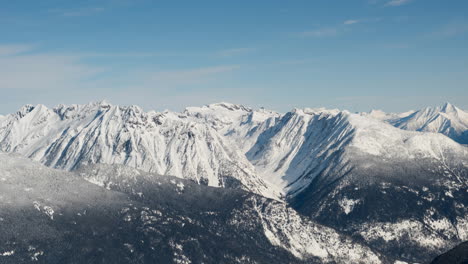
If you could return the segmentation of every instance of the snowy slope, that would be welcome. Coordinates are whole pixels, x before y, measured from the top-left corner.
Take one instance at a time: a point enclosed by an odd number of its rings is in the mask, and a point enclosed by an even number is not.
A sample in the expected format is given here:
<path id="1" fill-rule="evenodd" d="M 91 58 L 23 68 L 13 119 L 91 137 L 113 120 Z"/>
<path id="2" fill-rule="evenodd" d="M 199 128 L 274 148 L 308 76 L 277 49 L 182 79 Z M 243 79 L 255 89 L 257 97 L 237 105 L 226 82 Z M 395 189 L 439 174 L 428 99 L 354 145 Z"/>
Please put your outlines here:
<path id="1" fill-rule="evenodd" d="M 392 120 L 406 117 L 412 114 L 417 111 L 413 111 L 413 110 L 401 113 L 388 113 L 381 110 L 370 110 L 372 111 L 359 113 L 362 116 L 368 117 L 379 120 L 384 121 Z"/>
<path id="2" fill-rule="evenodd" d="M 130 166 L 143 171 L 175 176 L 211 186 L 239 188 L 270 197 L 277 197 L 280 192 L 290 204 L 301 213 L 364 241 L 397 259 L 408 261 L 426 260 L 468 238 L 468 169 L 468 148 L 441 134 L 452 129 L 423 132 L 410 124 L 423 124 L 431 116 L 464 120 L 464 111 L 449 105 L 436 110 L 428 110 L 421 122 L 408 122 L 408 126 L 402 127 L 394 120 L 408 120 L 420 115 L 421 111 L 412 112 L 406 117 L 378 112 L 367 114 L 353 114 L 346 111 L 321 109 L 298 109 L 282 114 L 262 109 L 256 110 L 239 105 L 223 103 L 187 108 L 183 113 L 163 112 L 144 112 L 139 108 L 114 106 L 105 103 L 65 106 L 49 109 L 43 106 L 25 106 L 18 112 L 0 119 L 0 150 L 21 153 L 52 167 L 74 170 L 89 164 L 118 164 Z M 425 127 L 440 127 L 448 122 L 434 121 Z M 108 186 L 98 176 L 90 181 Z M 450 128 L 462 128 L 460 124 L 450 121 Z"/>
<path id="3" fill-rule="evenodd" d="M 468 183 L 468 149 L 441 134 L 401 130 L 374 118 L 337 110 L 315 109 L 296 109 L 277 118 L 262 132 L 255 136 L 255 142 L 245 154 L 264 180 L 272 183 L 286 194 L 288 201 L 298 210 L 317 219 L 322 223 L 333 226 L 352 235 L 361 237 L 371 245 L 376 245 L 382 250 L 407 261 L 427 260 L 464 239 L 468 233 L 468 213 L 463 204 L 467 202 L 468 195 L 465 191 Z M 435 204 L 430 201 L 436 197 L 444 201 Z M 399 208 L 403 200 L 409 206 Z M 387 213 L 377 208 L 388 208 Z M 216 119 L 211 119 L 216 127 Z M 228 138 L 232 135 L 225 133 Z"/>
<path id="4" fill-rule="evenodd" d="M 256 174 L 254 168 L 239 150 L 230 144 L 215 130 L 206 124 L 191 121 L 186 115 L 168 112 L 159 113 L 153 112 L 144 112 L 141 108 L 134 106 L 124 107 L 114 106 L 105 102 L 83 105 L 59 106 L 51 110 L 42 105 L 33 106 L 27 105 L 14 114 L 9 115 L 0 120 L 0 150 L 20 153 L 51 167 L 72 170 L 84 165 L 97 163 L 114 164 L 121 164 L 160 174 L 178 176 L 211 186 L 242 188 L 270 197 L 278 196 Z"/>
<path id="5" fill-rule="evenodd" d="M 303 177 L 307 172 L 324 165 L 323 159 L 331 152 L 330 148 L 337 150 L 340 146 L 333 146 L 336 141 L 335 137 L 346 137 L 346 132 L 341 132 L 342 127 L 340 121 L 343 115 L 337 110 L 315 109 L 297 109 L 285 114 L 281 114 L 263 109 L 255 110 L 242 106 L 225 103 L 207 105 L 200 108 L 194 107 L 188 108 L 185 112 L 203 122 L 207 123 L 219 131 L 234 145 L 242 149 L 249 160 L 255 167 L 257 171 L 265 181 L 272 183 L 277 189 L 289 194 L 300 191 L 310 183 L 312 176 Z M 335 124 L 328 127 L 328 123 Z"/>
<path id="6" fill-rule="evenodd" d="M 264 109 L 255 110 L 241 105 L 221 103 L 200 107 L 189 107 L 183 113 L 165 112 L 144 112 L 141 108 L 134 106 L 127 107 L 115 106 L 105 102 L 83 105 L 59 106 L 51 110 L 42 105 L 34 106 L 26 105 L 16 113 L 0 118 L 0 150 L 18 152 L 52 167 L 73 170 L 84 164 L 122 164 L 150 172 L 181 177 L 212 186 L 239 187 L 270 197 L 277 197 L 280 192 L 290 195 L 296 194 L 308 187 L 315 177 L 324 170 L 346 168 L 345 151 L 354 148 L 369 154 L 403 155 L 412 158 L 416 153 L 437 158 L 437 145 L 459 147 L 450 142 L 429 143 L 434 137 L 417 133 L 413 134 L 392 128 L 380 122 L 368 123 L 377 116 L 388 122 L 395 122 L 395 116 L 374 111 L 363 117 L 344 111 L 320 109 L 296 109 L 284 115 Z M 460 117 L 464 117 L 462 111 L 447 104 L 441 111 L 445 113 L 456 113 Z M 405 126 L 405 128 L 414 130 L 415 126 Z M 420 110 L 408 116 L 417 116 Z"/>
<path id="7" fill-rule="evenodd" d="M 122 164 L 150 172 L 187 178 L 202 184 L 226 187 L 240 185 L 249 190 L 275 198 L 280 191 L 293 196 L 307 187 L 321 171 L 344 169 L 352 160 L 347 158 L 353 149 L 361 153 L 389 158 L 398 157 L 404 159 L 425 156 L 440 159 L 441 148 L 464 156 L 464 149 L 449 140 L 445 140 L 435 135 L 401 131 L 379 121 L 372 122 L 375 116 L 392 123 L 384 114 L 375 112 L 369 116 L 361 116 L 344 111 L 320 109 L 296 109 L 284 115 L 263 109 L 255 110 L 244 106 L 226 103 L 214 104 L 202 107 L 189 107 L 183 113 L 165 112 L 145 112 L 137 106 L 121 107 L 102 102 L 83 105 L 59 106 L 51 110 L 42 105 L 35 106 L 27 105 L 15 113 L 0 119 L 0 150 L 20 153 L 52 167 L 73 170 L 87 163 Z M 464 112 L 450 105 L 445 105 L 440 112 L 454 113 L 463 120 Z M 412 125 L 406 129 L 416 129 Z M 408 116 L 418 115 L 419 111 Z"/>
<path id="8" fill-rule="evenodd" d="M 458 156 L 460 160 L 465 161 L 464 166 L 468 164 L 467 149 L 440 134 L 412 132 L 401 130 L 379 121 L 345 111 L 318 109 L 296 109 L 291 112 L 282 115 L 275 123 L 257 137 L 255 144 L 247 151 L 246 156 L 264 179 L 274 184 L 290 196 L 298 193 L 309 185 L 317 175 L 332 170 L 345 169 L 356 163 L 356 153 L 360 155 L 370 155 L 391 161 L 396 160 L 417 160 L 422 157 L 437 160 L 443 160 L 445 153 Z"/>
<path id="9" fill-rule="evenodd" d="M 350 263 L 391 263 L 386 258 L 358 242 L 331 229 L 299 215 L 285 204 L 243 191 L 203 186 L 178 178 L 151 174 L 127 167 L 112 165 L 96 165 L 81 168 L 80 176 L 89 179 L 106 179 L 108 185 L 104 188 L 91 184 L 74 174 L 49 168 L 16 155 L 0 153 L 1 190 L 0 203 L 0 263 L 201 263 Z M 133 177 L 137 172 L 142 177 Z"/>
<path id="10" fill-rule="evenodd" d="M 343 123 L 340 135 L 347 135 L 333 144 L 340 146 L 337 150 L 325 155 L 332 157 L 323 167 L 316 168 L 300 177 L 312 176 L 311 183 L 303 190 L 292 197 L 290 202 L 299 211 L 347 233 L 361 237 L 370 244 L 395 257 L 400 257 L 407 261 L 425 261 L 458 243 L 468 239 L 468 208 L 464 205 L 468 204 L 468 149 L 439 133 L 425 133 L 401 130 L 379 121 L 354 114 L 341 114 Z"/>
<path id="11" fill-rule="evenodd" d="M 465 111 L 449 103 L 447 103 L 439 107 L 430 107 L 417 111 L 395 115 L 396 114 L 370 114 L 371 117 L 383 120 L 399 128 L 407 130 L 418 131 L 441 133 L 462 144 L 468 144 L 468 112 Z"/>
<path id="12" fill-rule="evenodd" d="M 275 124 L 281 115 L 274 111 L 263 109 L 263 108 L 256 110 L 240 105 L 228 103 L 218 103 L 200 107 L 189 107 L 183 112 L 188 115 L 195 118 L 200 121 L 209 125 L 230 140 L 231 144 L 238 146 L 245 154 L 255 143 L 258 136 L 263 132 Z"/>

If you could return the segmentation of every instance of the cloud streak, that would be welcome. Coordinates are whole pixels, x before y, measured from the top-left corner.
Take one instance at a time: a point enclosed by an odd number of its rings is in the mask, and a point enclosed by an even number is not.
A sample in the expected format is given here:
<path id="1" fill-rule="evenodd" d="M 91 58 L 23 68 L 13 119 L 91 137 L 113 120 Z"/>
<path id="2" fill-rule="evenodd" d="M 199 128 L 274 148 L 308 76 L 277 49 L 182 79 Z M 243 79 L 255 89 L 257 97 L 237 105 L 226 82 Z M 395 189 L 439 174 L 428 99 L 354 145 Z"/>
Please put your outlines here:
<path id="1" fill-rule="evenodd" d="M 10 56 L 22 53 L 27 52 L 33 49 L 33 46 L 31 45 L 16 44 L 11 44 L 9 45 L 0 45 L 0 57 L 6 56 Z"/>
<path id="2" fill-rule="evenodd" d="M 309 31 L 305 31 L 300 33 L 300 36 L 305 37 L 323 38 L 326 37 L 333 37 L 338 35 L 338 29 L 333 27 L 329 27 L 327 28 L 322 28 Z"/>
<path id="3" fill-rule="evenodd" d="M 382 20 L 382 18 L 365 18 L 361 19 L 351 19 L 343 21 L 341 24 L 333 26 L 319 28 L 312 30 L 299 33 L 299 36 L 304 37 L 324 38 L 329 37 L 334 37 L 339 35 L 347 31 L 349 31 L 351 26 L 359 24 L 368 23 L 378 22 Z"/>
<path id="4" fill-rule="evenodd" d="M 221 74 L 231 72 L 240 68 L 240 66 L 236 65 L 220 65 L 222 66 L 204 67 L 197 68 L 191 69 L 187 69 L 167 71 L 158 71 L 146 73 L 143 77 L 148 85 L 154 85 L 168 87 L 172 87 L 180 85 L 197 83 L 205 81 L 208 79 L 213 78 Z"/>
<path id="5" fill-rule="evenodd" d="M 215 54 L 221 57 L 230 57 L 240 55 L 254 51 L 256 49 L 250 48 L 234 48 L 232 49 L 221 50 Z"/>
<path id="6" fill-rule="evenodd" d="M 114 63 L 103 67 L 87 62 L 90 56 L 99 56 L 99 53 L 90 53 L 83 55 L 72 53 L 68 54 L 48 52 L 39 52 L 30 45 L 0 45 L 0 92 L 11 99 L 1 106 L 4 111 L 6 108 L 15 109 L 20 105 L 27 103 L 50 103 L 54 104 L 65 101 L 74 102 L 80 101 L 84 102 L 104 97 L 122 102 L 129 98 L 150 104 L 157 102 L 165 105 L 179 104 L 175 101 L 168 102 L 168 97 L 175 98 L 188 92 L 192 94 L 203 93 L 209 95 L 205 87 L 219 87 L 234 72 L 242 67 L 238 65 L 197 66 L 179 69 L 161 69 L 156 66 L 125 67 L 126 58 L 122 57 L 118 67 L 113 67 Z M 125 55 L 135 55 L 130 53 Z"/>
<path id="7" fill-rule="evenodd" d="M 356 24 L 360 22 L 360 20 L 347 20 L 342 23 L 345 25 L 351 25 Z"/>
<path id="8" fill-rule="evenodd" d="M 68 54 L 60 54 L 35 52 L 33 48 L 29 45 L 0 45 L 0 89 L 57 89 L 67 87 L 77 87 L 97 78 L 97 80 L 100 74 L 108 72 L 113 73 L 112 66 L 104 67 L 100 67 L 84 62 L 84 59 L 91 57 L 99 57 L 100 53 Z M 240 65 L 220 65 L 213 66 L 174 70 L 157 70 L 150 67 L 133 69 L 114 78 L 118 78 L 132 80 L 136 83 L 144 83 L 150 86 L 158 85 L 171 86 L 199 82 L 239 69 Z M 126 56 L 148 56 L 153 54 L 131 54 L 122 54 L 124 60 Z M 102 56 L 118 56 L 118 54 L 102 54 Z M 98 82 L 105 82 L 108 80 L 102 79 Z M 28 53 L 22 54 L 27 51 Z"/>
<path id="9" fill-rule="evenodd" d="M 384 5 L 386 6 L 390 6 L 393 7 L 405 5 L 413 1 L 414 0 L 392 0 L 388 2 Z"/>
<path id="10" fill-rule="evenodd" d="M 440 38 L 449 38 L 454 37 L 468 33 L 468 21 L 453 21 L 440 28 L 431 34 L 435 37 Z"/>
<path id="11" fill-rule="evenodd" d="M 59 14 L 62 16 L 67 17 L 74 17 L 89 16 L 98 13 L 102 12 L 106 9 L 105 8 L 99 7 L 91 7 L 87 8 L 67 9 L 53 9 L 49 10 L 49 12 Z"/>
<path id="12" fill-rule="evenodd" d="M 78 57 L 70 55 L 64 55 L 41 53 L 33 53 L 22 54 L 17 51 L 23 51 L 21 44 L 15 48 L 8 47 L 9 56 L 0 57 L 0 90 L 6 89 L 23 90 L 29 90 L 42 89 L 46 90 L 53 89 L 58 89 L 66 87 L 74 87 L 83 81 L 103 71 L 103 68 L 88 65 L 81 63 Z M 5 50 L 5 46 L 0 46 L 0 50 Z"/>

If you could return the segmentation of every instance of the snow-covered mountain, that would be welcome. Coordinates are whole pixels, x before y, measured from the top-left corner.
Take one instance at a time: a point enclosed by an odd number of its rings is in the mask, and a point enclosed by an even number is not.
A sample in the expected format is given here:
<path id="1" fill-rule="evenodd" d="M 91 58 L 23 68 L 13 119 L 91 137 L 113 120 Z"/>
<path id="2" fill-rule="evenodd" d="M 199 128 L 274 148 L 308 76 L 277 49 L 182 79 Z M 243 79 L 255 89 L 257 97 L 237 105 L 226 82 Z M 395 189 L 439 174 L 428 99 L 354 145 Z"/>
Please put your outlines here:
<path id="1" fill-rule="evenodd" d="M 403 118 L 391 121 L 392 124 L 400 128 L 409 130 L 433 132 L 442 133 L 460 143 L 464 144 L 468 144 L 468 112 L 464 111 L 449 103 L 447 103 L 441 107 L 427 108 L 423 109 Z"/>
<path id="2" fill-rule="evenodd" d="M 298 192 L 308 186 L 308 182 L 314 178 L 313 172 L 319 172 L 329 166 L 335 167 L 339 164 L 345 163 L 343 159 L 338 159 L 336 164 L 332 164 L 328 161 L 339 153 L 344 154 L 345 150 L 353 149 L 366 154 L 373 154 L 379 156 L 410 158 L 417 156 L 423 156 L 440 159 L 441 151 L 454 152 L 466 159 L 466 149 L 446 138 L 433 133 L 420 133 L 408 132 L 394 128 L 384 123 L 390 123 L 394 120 L 403 118 L 407 115 L 413 115 L 420 111 L 412 111 L 400 114 L 387 114 L 381 111 L 372 111 L 368 114 L 353 114 L 347 111 L 320 109 L 296 109 L 285 114 L 280 114 L 262 109 L 257 111 L 238 105 L 224 103 L 210 105 L 199 108 L 191 107 L 184 112 L 198 118 L 203 122 L 209 124 L 235 145 L 242 149 L 248 159 L 256 168 L 258 173 L 265 179 L 275 184 L 279 188 L 290 195 Z"/>
<path id="3" fill-rule="evenodd" d="M 381 110 L 372 110 L 368 112 L 364 112 L 358 113 L 362 116 L 368 117 L 379 120 L 384 121 L 392 120 L 397 119 L 403 118 L 408 116 L 416 112 L 416 111 L 411 110 L 406 112 L 398 113 L 388 113 Z"/>
<path id="4" fill-rule="evenodd" d="M 361 237 L 370 244 L 393 256 L 402 258 L 407 261 L 429 260 L 431 256 L 468 239 L 468 192 L 468 149 L 441 134 L 416 132 L 400 130 L 382 122 L 351 114 L 340 113 L 326 125 L 340 124 L 341 130 L 334 129 L 342 138 L 333 143 L 336 149 L 331 148 L 323 154 L 323 162 L 300 175 L 300 179 L 310 177 L 307 187 L 291 197 L 290 203 L 299 211 L 321 222 L 353 235 Z M 328 138 L 323 141 L 330 145 Z M 338 116 L 340 123 L 335 122 Z"/>
<path id="5" fill-rule="evenodd" d="M 117 164 L 129 166 L 145 172 L 172 175 L 198 183 L 216 187 L 238 188 L 273 198 L 281 197 L 302 214 L 357 238 L 393 258 L 408 261 L 426 261 L 468 238 L 468 148 L 446 136 L 454 136 L 445 132 L 455 129 L 427 131 L 417 128 L 415 119 L 431 121 L 429 128 L 443 123 L 448 127 L 464 130 L 453 118 L 465 120 L 464 112 L 448 104 L 423 118 L 420 110 L 396 115 L 376 111 L 366 114 L 354 114 L 347 111 L 320 109 L 299 109 L 283 114 L 263 109 L 255 110 L 244 106 L 226 103 L 214 104 L 202 107 L 189 107 L 183 113 L 165 112 L 144 112 L 139 108 L 114 106 L 104 102 L 84 105 L 61 106 L 51 109 L 41 106 L 26 106 L 16 113 L 0 118 L 0 150 L 20 153 L 51 167 L 80 171 L 86 164 Z M 121 175 L 110 169 L 98 169 L 102 172 L 108 170 L 112 175 L 87 178 L 92 182 L 112 188 L 115 175 Z M 133 172 L 116 182 L 146 174 Z M 450 122 L 433 121 L 450 117 Z"/>
<path id="6" fill-rule="evenodd" d="M 407 261 L 427 260 L 446 249 L 468 238 L 468 210 L 465 206 L 468 201 L 468 149 L 440 133 L 419 132 L 402 130 L 386 123 L 387 118 L 376 118 L 337 110 L 315 109 L 296 109 L 283 115 L 273 117 L 267 127 L 257 123 L 251 126 L 265 128 L 249 139 L 251 148 L 246 151 L 246 156 L 263 178 L 282 190 L 289 201 L 297 210 L 318 220 L 322 223 L 333 226 L 354 236 L 361 237 L 370 244 Z M 218 123 L 218 118 L 211 118 L 218 112 L 212 105 L 203 109 L 201 117 L 218 127 L 228 123 L 225 136 L 243 144 L 237 133 L 229 133 L 231 127 L 235 128 L 249 127 L 234 118 Z M 234 115 L 228 113 L 223 115 L 226 119 Z M 402 206 L 401 201 L 408 203 Z"/>
<path id="7" fill-rule="evenodd" d="M 392 263 L 388 258 L 353 239 L 301 216 L 283 203 L 239 190 L 207 187 L 184 179 L 152 174 L 117 165 L 96 165 L 80 168 L 79 175 L 49 168 L 13 154 L 0 153 L 0 263 L 351 263 Z M 103 184 L 106 188 L 87 182 L 83 178 Z"/>
<path id="8" fill-rule="evenodd" d="M 297 192 L 306 187 L 313 177 L 301 177 L 310 166 L 320 166 L 325 165 L 320 155 L 336 142 L 334 138 L 341 133 L 339 121 L 334 124 L 338 126 L 322 127 L 320 121 L 336 118 L 341 119 L 340 110 L 310 109 L 297 109 L 285 114 L 280 114 L 262 109 L 256 111 L 237 105 L 224 103 L 215 104 L 199 108 L 188 108 L 185 112 L 192 116 L 196 117 L 209 124 L 235 145 L 242 149 L 245 155 L 256 168 L 261 177 L 271 183 L 286 194 Z M 315 129 L 314 135 L 310 135 L 310 129 Z M 307 149 L 306 144 L 315 144 Z M 301 157 L 308 160 L 299 161 Z"/>
<path id="9" fill-rule="evenodd" d="M 421 110 L 397 114 L 390 114 L 380 111 L 373 111 L 362 114 L 377 119 L 385 121 L 399 128 L 407 130 L 418 131 L 441 133 L 462 144 L 468 144 L 468 112 L 465 111 L 449 103 L 445 103 L 443 106 L 433 107 L 428 107 Z"/>
<path id="10" fill-rule="evenodd" d="M 246 189 L 270 197 L 278 197 L 276 193 L 261 179 L 257 176 L 254 168 L 240 151 L 226 141 L 216 130 L 205 124 L 190 120 L 187 115 L 169 112 L 144 112 L 141 108 L 134 106 L 125 107 L 115 106 L 105 102 L 82 105 L 60 106 L 50 110 L 43 105 L 34 106 L 30 105 L 25 106 L 16 113 L 0 118 L 0 150 L 20 153 L 51 167 L 69 170 L 75 169 L 83 165 L 99 163 L 110 164 L 121 164 L 164 175 L 173 175 L 211 186 L 217 186 Z"/>
<path id="11" fill-rule="evenodd" d="M 275 124 L 282 115 L 274 111 L 268 110 L 263 108 L 256 110 L 245 106 L 228 103 L 218 103 L 200 107 L 189 107 L 185 109 L 184 113 L 200 121 L 209 125 L 216 130 L 222 135 L 229 139 L 232 144 L 237 146 L 245 153 L 252 148 L 260 134 Z"/>

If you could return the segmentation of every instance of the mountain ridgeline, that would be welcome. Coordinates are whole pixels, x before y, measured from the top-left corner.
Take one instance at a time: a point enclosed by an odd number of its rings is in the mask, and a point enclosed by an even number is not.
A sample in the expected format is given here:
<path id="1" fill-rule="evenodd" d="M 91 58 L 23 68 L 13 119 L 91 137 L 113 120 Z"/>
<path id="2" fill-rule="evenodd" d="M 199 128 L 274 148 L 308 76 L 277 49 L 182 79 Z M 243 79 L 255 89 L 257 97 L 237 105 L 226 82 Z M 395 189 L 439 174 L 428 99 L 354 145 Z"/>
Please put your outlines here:
<path id="1" fill-rule="evenodd" d="M 175 263 L 215 263 L 224 258 L 225 263 L 268 263 L 276 259 L 286 263 L 359 263 L 427 262 L 468 239 L 468 113 L 450 104 L 399 114 L 391 114 L 378 111 L 363 113 L 323 109 L 296 109 L 285 114 L 263 109 L 254 110 L 245 106 L 223 103 L 188 108 L 182 112 L 146 112 L 135 106 L 124 107 L 99 102 L 85 105 L 58 106 L 50 109 L 42 105 L 25 106 L 15 113 L 0 117 L 0 151 L 17 153 L 49 167 L 66 171 L 37 169 L 51 175 L 62 173 L 86 186 L 98 197 L 102 192 L 117 197 L 116 204 L 104 201 L 93 206 L 105 208 L 117 229 L 124 229 L 120 235 L 125 236 L 135 228 L 145 229 L 137 223 L 126 229 L 116 215 L 123 210 L 134 210 L 127 204 L 137 204 L 134 214 L 142 214 L 148 207 L 173 216 L 168 221 L 176 230 L 176 224 L 200 223 L 190 229 L 190 238 L 182 230 L 177 238 L 163 232 L 162 223 L 154 229 L 161 233 L 151 234 L 144 232 L 136 239 L 152 241 L 139 253 L 142 260 L 147 257 L 154 260 L 162 256 Z M 58 204 L 44 205 L 59 210 L 64 206 L 59 198 L 33 197 L 24 202 L 24 208 L 35 209 L 33 201 L 52 201 Z M 240 253 L 243 246 L 260 249 L 243 255 L 228 246 L 238 241 Z M 18 172 L 12 166 L 3 168 L 1 173 L 20 173 L 27 183 L 28 173 Z M 68 222 L 77 222 L 77 211 L 62 213 Z M 55 221 L 53 228 L 63 228 L 67 224 L 58 216 L 47 221 Z M 226 245 L 225 251 L 210 252 L 211 243 Z M 25 249 L 17 250 L 12 256 L 31 258 Z M 84 238 L 75 247 L 87 239 L 82 228 L 72 230 Z M 152 251 L 150 246 L 168 248 L 168 252 Z M 15 208 L 10 201 L 11 217 L 22 211 Z M 196 215 L 203 211 L 214 212 L 212 217 Z M 137 252 L 135 239 L 126 248 Z M 176 262 L 176 254 L 182 254 L 186 262 Z M 102 257 L 110 262 L 107 249 L 103 249 Z M 129 253 L 130 263 L 141 263 Z M 247 233 L 259 232 L 259 237 L 250 237 Z M 44 175 L 42 181 L 58 180 Z M 48 213 L 40 204 L 38 211 Z M 233 235 L 231 243 L 224 240 Z M 79 203 L 80 197 L 69 203 Z M 65 180 L 56 184 L 68 185 Z"/>

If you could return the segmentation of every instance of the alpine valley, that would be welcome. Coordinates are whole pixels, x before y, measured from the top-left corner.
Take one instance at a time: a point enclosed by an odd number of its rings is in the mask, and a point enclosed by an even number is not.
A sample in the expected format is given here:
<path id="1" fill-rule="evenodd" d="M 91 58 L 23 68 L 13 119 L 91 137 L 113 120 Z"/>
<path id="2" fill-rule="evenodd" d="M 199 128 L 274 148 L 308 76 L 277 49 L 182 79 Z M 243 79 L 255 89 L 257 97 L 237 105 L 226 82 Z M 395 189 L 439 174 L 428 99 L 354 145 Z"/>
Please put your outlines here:
<path id="1" fill-rule="evenodd" d="M 104 101 L 82 105 L 60 105 L 52 109 L 42 105 L 26 105 L 17 112 L 0 117 L 0 263 L 396 263 L 429 263 L 442 254 L 468 240 L 468 112 L 450 104 L 403 113 L 387 113 L 376 110 L 364 114 L 332 109 L 297 109 L 284 113 L 226 103 L 187 108 L 182 112 L 146 112 L 136 106 L 116 106 Z"/>

